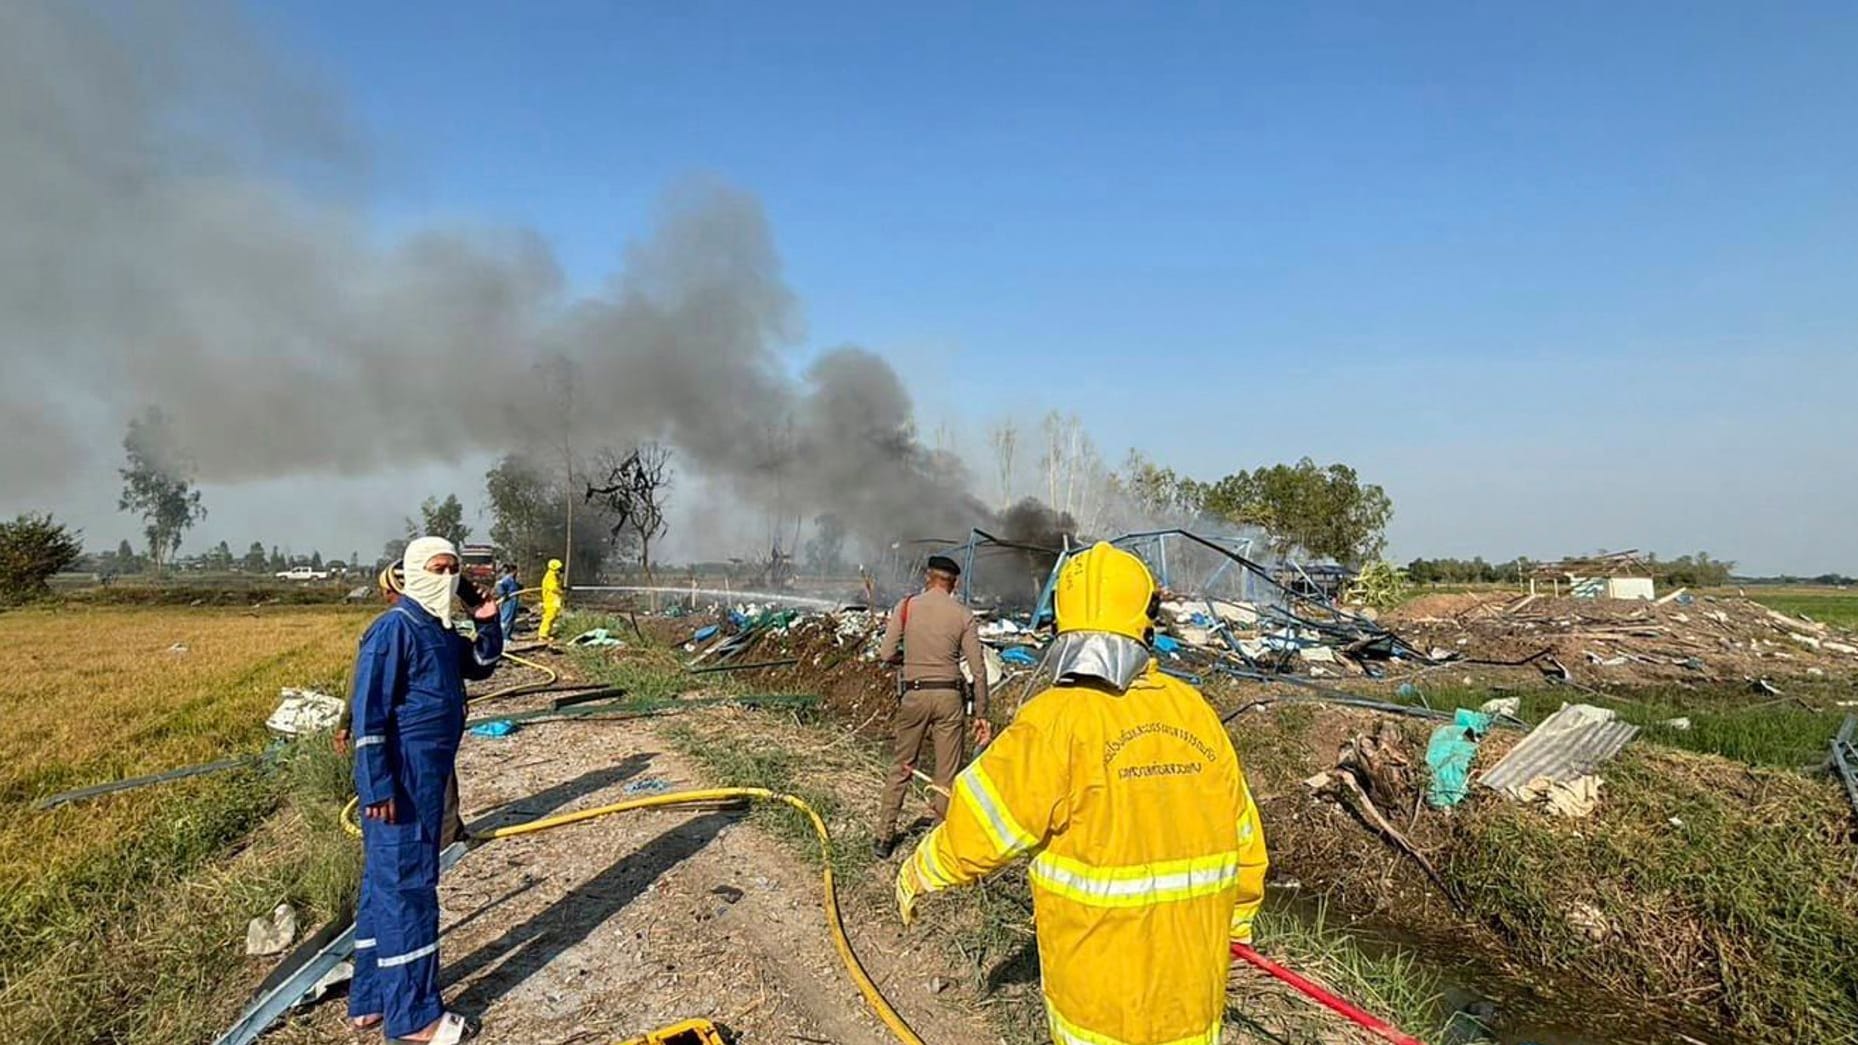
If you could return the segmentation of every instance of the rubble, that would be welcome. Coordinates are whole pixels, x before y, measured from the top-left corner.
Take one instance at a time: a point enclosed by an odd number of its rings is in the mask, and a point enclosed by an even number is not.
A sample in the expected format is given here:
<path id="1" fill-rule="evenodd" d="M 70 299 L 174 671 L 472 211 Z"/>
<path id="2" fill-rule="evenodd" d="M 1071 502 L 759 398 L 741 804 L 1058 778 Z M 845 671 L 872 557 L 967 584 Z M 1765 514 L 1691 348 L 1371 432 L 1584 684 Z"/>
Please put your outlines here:
<path id="1" fill-rule="evenodd" d="M 1483 593 L 1421 596 L 1382 616 L 1381 622 L 1436 656 L 1443 648 L 1457 651 L 1467 663 L 1509 667 L 1528 660 L 1581 666 L 1585 677 L 1625 683 L 1748 678 L 1824 674 L 1858 668 L 1858 638 L 1822 623 L 1782 613 L 1746 599 L 1692 595 L 1690 603 Z"/>
<path id="2" fill-rule="evenodd" d="M 1523 801 L 1542 801 L 1554 815 L 1577 819 L 1590 815 L 1597 806 L 1602 779 L 1596 775 L 1588 774 L 1566 781 L 1551 781 L 1545 777 L 1537 777 L 1515 791 Z"/>
<path id="3" fill-rule="evenodd" d="M 268 917 L 253 918 L 248 925 L 244 952 L 249 956 L 267 956 L 282 953 L 294 941 L 297 930 L 297 919 L 294 911 L 289 904 L 278 904 Z"/>
<path id="4" fill-rule="evenodd" d="M 265 725 L 272 732 L 290 736 L 296 736 L 328 731 L 334 728 L 342 715 L 344 703 L 341 698 L 308 689 L 285 687 L 280 692 L 280 703 L 267 719 Z"/>

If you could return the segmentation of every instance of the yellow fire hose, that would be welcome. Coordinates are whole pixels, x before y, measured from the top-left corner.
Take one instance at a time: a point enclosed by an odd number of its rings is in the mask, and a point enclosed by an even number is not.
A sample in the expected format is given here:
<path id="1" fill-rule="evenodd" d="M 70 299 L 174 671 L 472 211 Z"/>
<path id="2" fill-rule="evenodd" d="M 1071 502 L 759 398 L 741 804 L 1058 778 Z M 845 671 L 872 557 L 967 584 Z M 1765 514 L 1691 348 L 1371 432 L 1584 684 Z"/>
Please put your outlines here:
<path id="1" fill-rule="evenodd" d="M 479 843 L 554 828 L 632 810 L 742 799 L 784 803 L 808 817 L 818 841 L 821 860 L 824 910 L 831 937 L 845 969 L 871 1009 L 902 1044 L 925 1045 L 883 995 L 858 960 L 843 927 L 831 864 L 831 840 L 823 820 L 807 802 L 795 795 L 756 787 L 730 787 L 698 789 L 639 798 L 488 830 L 475 836 Z M 343 827 L 352 835 L 360 836 L 360 827 L 351 820 L 359 800 L 353 798 L 342 814 Z"/>
<path id="2" fill-rule="evenodd" d="M 501 654 L 502 659 L 533 669 L 543 671 L 547 676 L 544 680 L 519 683 L 474 697 L 467 697 L 467 704 L 521 694 L 550 687 L 559 679 L 559 674 L 554 668 L 506 651 Z"/>

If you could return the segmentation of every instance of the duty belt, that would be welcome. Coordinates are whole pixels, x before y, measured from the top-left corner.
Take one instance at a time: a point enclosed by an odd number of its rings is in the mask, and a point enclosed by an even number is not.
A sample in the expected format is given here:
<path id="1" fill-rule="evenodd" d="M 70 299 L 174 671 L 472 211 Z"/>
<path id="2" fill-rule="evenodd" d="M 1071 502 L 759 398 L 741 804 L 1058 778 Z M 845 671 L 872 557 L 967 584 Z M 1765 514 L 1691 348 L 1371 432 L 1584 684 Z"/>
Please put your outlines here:
<path id="1" fill-rule="evenodd" d="M 900 689 L 905 692 L 929 689 L 961 690 L 966 684 L 960 680 L 944 680 L 921 679 L 902 682 Z"/>

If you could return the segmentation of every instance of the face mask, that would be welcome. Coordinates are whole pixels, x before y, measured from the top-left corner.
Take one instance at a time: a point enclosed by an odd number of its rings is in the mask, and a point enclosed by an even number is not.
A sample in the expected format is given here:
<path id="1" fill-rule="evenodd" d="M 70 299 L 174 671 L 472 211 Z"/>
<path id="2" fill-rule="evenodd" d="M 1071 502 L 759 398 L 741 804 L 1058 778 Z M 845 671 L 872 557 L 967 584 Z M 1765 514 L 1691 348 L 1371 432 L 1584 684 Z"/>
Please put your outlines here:
<path id="1" fill-rule="evenodd" d="M 458 588 L 460 578 L 457 573 L 434 573 L 426 570 L 426 564 L 439 555 L 457 555 L 452 545 L 441 538 L 421 537 L 409 545 L 404 561 L 404 577 L 403 596 L 414 601 L 440 621 L 443 626 L 450 628 L 452 604 Z"/>

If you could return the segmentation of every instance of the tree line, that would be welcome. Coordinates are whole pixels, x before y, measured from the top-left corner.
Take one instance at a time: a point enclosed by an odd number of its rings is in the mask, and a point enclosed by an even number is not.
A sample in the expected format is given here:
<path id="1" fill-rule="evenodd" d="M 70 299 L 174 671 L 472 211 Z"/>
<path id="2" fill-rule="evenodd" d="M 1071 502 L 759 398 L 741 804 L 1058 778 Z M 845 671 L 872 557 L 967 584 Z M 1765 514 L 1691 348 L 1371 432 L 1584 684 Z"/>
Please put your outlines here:
<path id="1" fill-rule="evenodd" d="M 1384 490 L 1341 462 L 1321 465 L 1311 459 L 1238 470 L 1214 480 L 1198 480 L 1131 449 L 1120 468 L 1106 469 L 1078 419 L 1053 413 L 1044 421 L 1043 492 L 1051 508 L 1074 516 L 1080 536 L 1165 525 L 1255 529 L 1273 554 L 1336 562 L 1356 568 L 1379 560 L 1394 507 Z M 507 454 L 486 474 L 484 492 L 491 520 L 487 535 L 504 557 L 534 574 L 549 559 L 572 556 L 579 577 L 597 577 L 614 560 L 636 561 L 648 579 L 652 576 L 652 547 L 668 531 L 667 508 L 674 477 L 671 451 L 653 442 L 623 450 L 605 449 L 550 465 L 529 454 Z M 146 545 L 139 551 L 128 541 L 85 560 L 79 535 L 45 515 L 23 515 L 0 529 L 0 593 L 42 588 L 44 578 L 80 562 L 105 575 L 161 572 L 173 564 L 184 534 L 206 516 L 206 508 L 164 413 L 152 408 L 128 424 L 119 508 L 140 520 Z M 362 568 L 359 552 L 329 563 L 318 549 L 305 557 L 254 540 L 240 555 L 224 540 L 186 564 L 214 571 L 281 572 L 296 566 Z M 1414 558 L 1403 571 L 1414 584 L 1520 583 L 1536 565 L 1524 556 L 1496 564 L 1479 558 Z M 473 534 L 457 494 L 426 498 L 368 569 L 399 559 L 412 536 L 433 533 L 461 546 Z M 1735 564 L 1700 552 L 1669 559 L 1643 558 L 1655 577 L 1667 586 L 1716 586 L 1728 583 Z M 839 517 L 825 512 L 814 519 L 813 536 L 800 547 L 808 570 L 826 575 L 842 569 L 848 533 Z M 990 430 L 1002 498 L 1011 497 L 1019 433 L 1009 421 Z M 1825 584 L 1851 583 L 1848 578 L 1829 573 L 1813 581 Z"/>
<path id="2" fill-rule="evenodd" d="M 1469 559 L 1447 558 L 1415 558 L 1404 569 L 1407 579 L 1414 584 L 1463 584 L 1486 583 L 1518 584 L 1525 580 L 1540 564 L 1525 557 L 1497 563 L 1488 562 L 1480 556 Z M 1714 558 L 1707 552 L 1699 552 L 1662 560 L 1655 554 L 1641 555 L 1640 560 L 1654 579 L 1664 587 L 1719 587 L 1730 583 L 1735 562 Z"/>

